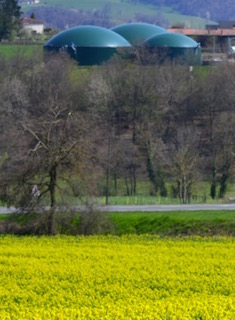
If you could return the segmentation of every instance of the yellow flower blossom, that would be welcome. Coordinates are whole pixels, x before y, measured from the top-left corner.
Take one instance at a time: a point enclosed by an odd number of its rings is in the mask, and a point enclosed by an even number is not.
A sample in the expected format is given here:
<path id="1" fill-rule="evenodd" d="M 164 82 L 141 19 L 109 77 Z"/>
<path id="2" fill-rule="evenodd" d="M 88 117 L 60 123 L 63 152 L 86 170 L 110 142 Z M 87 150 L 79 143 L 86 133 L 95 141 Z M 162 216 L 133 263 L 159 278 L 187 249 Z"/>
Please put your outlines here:
<path id="1" fill-rule="evenodd" d="M 71 320 L 75 319 L 84 320 L 94 319 L 111 320 L 168 320 L 200 320 L 235 320 L 235 283 L 234 279 L 235 261 L 235 247 L 233 238 L 220 237 L 216 238 L 162 238 L 149 235 L 138 236 L 130 235 L 120 237 L 110 236 L 73 237 L 68 236 L 46 237 L 20 237 L 8 236 L 0 237 L 0 320 Z"/>

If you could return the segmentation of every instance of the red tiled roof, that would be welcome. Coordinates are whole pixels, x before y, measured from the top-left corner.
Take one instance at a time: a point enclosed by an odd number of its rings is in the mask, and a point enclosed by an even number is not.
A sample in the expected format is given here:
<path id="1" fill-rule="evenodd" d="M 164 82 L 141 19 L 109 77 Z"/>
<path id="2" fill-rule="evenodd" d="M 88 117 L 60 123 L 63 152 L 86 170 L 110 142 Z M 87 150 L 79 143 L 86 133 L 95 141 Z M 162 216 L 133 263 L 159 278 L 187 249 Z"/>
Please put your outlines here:
<path id="1" fill-rule="evenodd" d="M 34 19 L 26 17 L 22 19 L 21 18 L 21 22 L 24 24 L 34 24 L 36 25 L 41 24 L 39 25 L 44 24 L 44 22 L 37 19 Z"/>

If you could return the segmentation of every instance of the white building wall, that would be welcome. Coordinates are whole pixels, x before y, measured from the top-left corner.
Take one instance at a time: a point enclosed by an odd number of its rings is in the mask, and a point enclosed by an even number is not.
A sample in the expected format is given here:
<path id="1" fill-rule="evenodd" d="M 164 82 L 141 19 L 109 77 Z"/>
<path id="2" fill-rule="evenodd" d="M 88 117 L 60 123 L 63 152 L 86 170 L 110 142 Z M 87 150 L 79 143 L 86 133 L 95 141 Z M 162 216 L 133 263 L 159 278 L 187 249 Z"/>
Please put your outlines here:
<path id="1" fill-rule="evenodd" d="M 43 34 L 44 30 L 44 25 L 42 24 L 43 25 L 39 24 L 26 24 L 22 27 L 26 30 L 30 32 L 34 32 L 38 34 Z"/>

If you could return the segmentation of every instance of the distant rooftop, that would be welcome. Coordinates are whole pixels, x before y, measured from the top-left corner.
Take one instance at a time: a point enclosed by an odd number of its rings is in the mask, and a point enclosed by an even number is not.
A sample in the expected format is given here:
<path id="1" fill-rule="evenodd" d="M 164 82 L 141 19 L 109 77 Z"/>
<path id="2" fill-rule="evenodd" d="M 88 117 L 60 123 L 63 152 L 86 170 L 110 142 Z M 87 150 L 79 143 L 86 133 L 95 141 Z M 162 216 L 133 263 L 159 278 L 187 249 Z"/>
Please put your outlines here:
<path id="1" fill-rule="evenodd" d="M 22 19 L 21 20 L 22 24 L 27 25 L 25 24 L 35 25 L 39 25 L 44 24 L 44 22 L 40 20 L 36 19 L 28 18 L 30 17 L 26 17 Z"/>
<path id="2" fill-rule="evenodd" d="M 219 28 L 224 29 L 235 29 L 235 20 L 233 21 L 219 21 Z"/>
<path id="3" fill-rule="evenodd" d="M 169 32 L 180 33 L 189 36 L 221 36 L 221 37 L 225 36 L 229 37 L 230 36 L 235 36 L 235 28 L 231 28 L 225 29 L 226 28 L 221 28 L 218 26 L 215 28 L 213 24 L 213 28 L 201 29 L 183 28 L 169 28 L 168 30 Z"/>
<path id="4" fill-rule="evenodd" d="M 40 0 L 20 0 L 19 3 L 20 4 L 24 3 L 29 4 L 39 4 L 40 2 Z"/>

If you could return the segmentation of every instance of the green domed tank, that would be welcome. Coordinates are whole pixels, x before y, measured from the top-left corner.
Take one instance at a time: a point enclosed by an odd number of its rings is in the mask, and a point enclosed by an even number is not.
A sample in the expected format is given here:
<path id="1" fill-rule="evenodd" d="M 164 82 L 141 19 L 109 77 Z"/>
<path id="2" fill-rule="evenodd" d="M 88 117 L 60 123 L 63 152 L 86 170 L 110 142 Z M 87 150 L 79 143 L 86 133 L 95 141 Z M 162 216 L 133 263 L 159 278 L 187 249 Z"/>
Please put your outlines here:
<path id="1" fill-rule="evenodd" d="M 49 51 L 68 52 L 72 58 L 76 59 L 80 65 L 98 65 L 103 63 L 107 61 L 116 53 L 121 49 L 131 47 L 130 43 L 120 35 L 111 30 L 100 27 L 94 26 L 79 26 L 61 32 L 53 37 L 44 45 L 44 49 Z"/>
<path id="2" fill-rule="evenodd" d="M 140 45 L 148 38 L 152 36 L 161 34 L 167 32 L 167 30 L 163 28 L 156 25 L 145 23 L 129 23 L 127 24 L 123 24 L 112 28 L 111 30 L 117 33 L 127 40 L 130 44 L 135 45 Z"/>
<path id="3" fill-rule="evenodd" d="M 143 43 L 144 46 L 149 49 L 150 53 L 156 53 L 161 63 L 167 60 L 176 61 L 179 63 L 184 63 L 191 65 L 201 65 L 201 51 L 200 44 L 195 41 L 191 38 L 182 34 L 177 33 L 169 32 L 167 33 L 153 36 L 149 38 L 145 41 Z"/>

